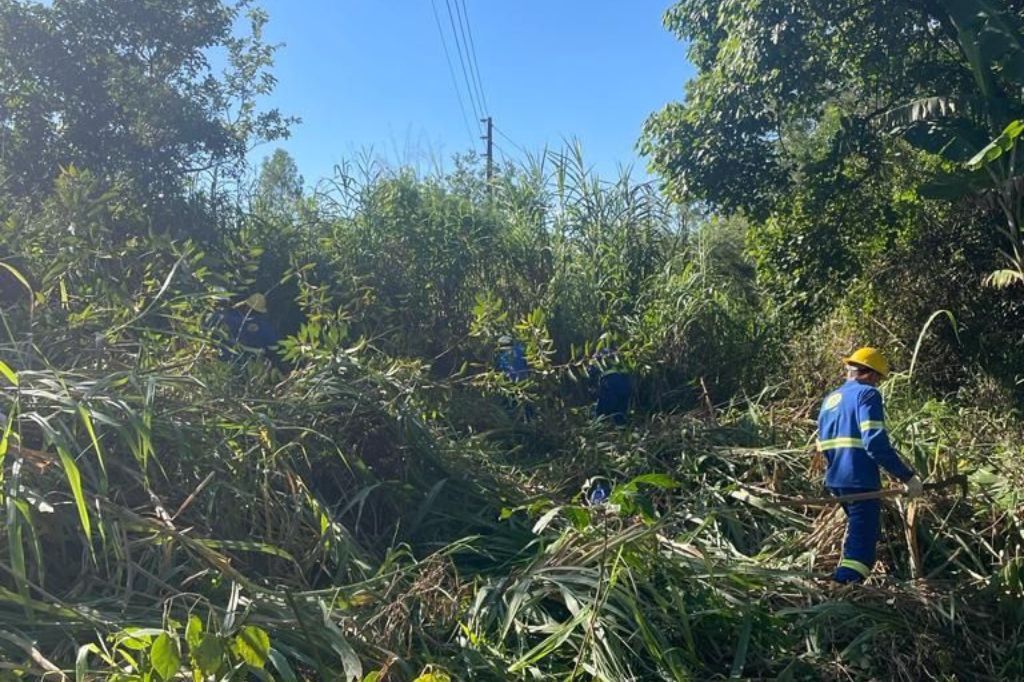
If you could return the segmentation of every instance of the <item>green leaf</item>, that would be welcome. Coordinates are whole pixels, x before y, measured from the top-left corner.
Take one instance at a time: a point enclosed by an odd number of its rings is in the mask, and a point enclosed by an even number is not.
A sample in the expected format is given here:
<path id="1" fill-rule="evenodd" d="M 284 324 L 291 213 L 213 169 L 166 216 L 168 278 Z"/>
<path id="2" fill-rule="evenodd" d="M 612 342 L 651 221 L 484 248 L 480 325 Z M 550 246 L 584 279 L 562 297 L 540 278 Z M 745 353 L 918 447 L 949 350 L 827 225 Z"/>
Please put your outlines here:
<path id="1" fill-rule="evenodd" d="M 1005 269 L 1001 269 L 991 273 L 985 277 L 983 282 L 986 286 L 990 286 L 998 289 L 1007 288 L 1015 284 L 1024 282 L 1024 274 L 1016 270 Z"/>
<path id="2" fill-rule="evenodd" d="M 427 672 L 424 672 L 417 677 L 413 682 L 451 682 L 452 678 L 448 673 L 441 671 L 431 671 Z"/>
<path id="3" fill-rule="evenodd" d="M 0 360 L 0 375 L 3 375 L 12 385 L 17 386 L 19 385 L 19 380 L 17 375 L 7 364 Z"/>
<path id="4" fill-rule="evenodd" d="M 635 498 L 637 511 L 641 516 L 643 521 L 649 524 L 655 522 L 656 518 L 655 512 L 652 501 L 646 496 L 642 495 Z"/>
<path id="5" fill-rule="evenodd" d="M 153 670 L 164 680 L 169 680 L 177 674 L 181 665 L 181 658 L 177 642 L 168 633 L 161 633 L 153 643 L 150 653 L 150 659 Z"/>
<path id="6" fill-rule="evenodd" d="M 362 666 L 359 658 L 339 627 L 331 620 L 330 615 L 323 602 L 319 604 L 322 610 L 321 632 L 330 642 L 331 649 L 338 655 L 342 663 L 344 674 L 343 680 L 354 682 L 362 677 Z"/>
<path id="7" fill-rule="evenodd" d="M 164 632 L 161 630 L 136 628 L 130 627 L 122 630 L 115 639 L 116 646 L 136 651 L 141 651 L 149 649 L 154 637 Z"/>
<path id="8" fill-rule="evenodd" d="M 570 521 L 575 529 L 579 531 L 584 530 L 591 525 L 591 516 L 588 510 L 582 507 L 573 505 L 564 508 L 565 515 Z"/>
<path id="9" fill-rule="evenodd" d="M 10 563 L 21 600 L 22 605 L 26 605 L 30 602 L 30 596 L 27 577 L 27 571 L 23 541 L 22 519 L 17 512 L 17 498 L 12 495 L 7 495 L 7 528 Z M 26 615 L 31 618 L 32 616 L 30 608 L 26 606 Z"/>
<path id="10" fill-rule="evenodd" d="M 82 483 L 80 472 L 74 460 L 66 448 L 59 443 L 55 443 L 65 476 L 71 488 L 82 527 L 87 539 L 91 541 L 91 523 Z"/>
<path id="11" fill-rule="evenodd" d="M 282 558 L 294 562 L 296 561 L 293 556 L 285 550 L 279 548 L 265 543 L 236 540 L 220 540 L 198 539 L 196 542 L 212 549 L 226 549 L 230 550 L 258 552 Z"/>
<path id="12" fill-rule="evenodd" d="M 3 461 L 9 449 L 9 440 L 13 430 L 13 426 L 15 419 L 13 414 L 7 418 L 6 422 L 3 426 L 3 433 L 0 437 L 0 483 L 3 479 Z"/>
<path id="13" fill-rule="evenodd" d="M 533 533 L 538 535 L 544 531 L 557 515 L 561 508 L 562 507 L 554 507 L 541 516 L 535 524 L 532 530 Z"/>
<path id="14" fill-rule="evenodd" d="M 204 629 L 202 620 L 197 615 L 191 614 L 186 627 L 185 638 L 191 652 L 198 648 L 203 640 L 203 631 Z"/>
<path id="15" fill-rule="evenodd" d="M 43 550 L 39 538 L 39 533 L 35 523 L 32 511 L 32 505 L 28 499 L 20 499 L 11 497 L 20 515 L 24 520 L 27 526 L 36 564 L 41 576 L 44 575 L 45 569 Z M 42 510 L 44 504 L 52 511 L 54 510 L 45 501 L 38 498 L 32 497 L 31 501 L 39 505 Z M 32 494 L 26 490 L 26 495 Z"/>
<path id="16" fill-rule="evenodd" d="M 990 163 L 1012 149 L 1016 143 L 1017 138 L 1024 132 L 1024 120 L 1013 120 L 998 137 L 993 140 L 966 163 L 969 170 L 976 170 Z"/>
<path id="17" fill-rule="evenodd" d="M 627 485 L 616 486 L 609 497 L 609 504 L 618 508 L 620 514 L 626 516 L 630 516 L 637 512 L 636 501 L 638 494 L 635 486 Z"/>
<path id="18" fill-rule="evenodd" d="M 581 609 L 571 620 L 556 627 L 548 637 L 526 653 L 508 668 L 509 673 L 517 673 L 547 656 L 557 649 L 572 635 L 573 631 L 583 623 L 589 616 L 591 612 L 590 606 Z"/>
<path id="19" fill-rule="evenodd" d="M 985 129 L 965 119 L 949 119 L 941 121 L 933 121 L 911 125 L 902 135 L 904 140 L 915 147 L 933 154 L 939 154 L 945 159 L 959 165 L 967 162 L 977 151 L 991 140 L 991 134 Z"/>
<path id="20" fill-rule="evenodd" d="M 739 640 L 736 645 L 734 651 L 734 656 L 731 668 L 730 679 L 737 679 L 741 677 L 746 664 L 749 646 L 751 639 L 753 619 L 753 610 L 748 608 L 745 613 Z"/>
<path id="21" fill-rule="evenodd" d="M 983 171 L 968 172 L 963 169 L 956 172 L 939 174 L 933 179 L 920 185 L 917 191 L 920 196 L 928 199 L 955 200 L 990 189 L 992 188 L 991 178 Z"/>
<path id="22" fill-rule="evenodd" d="M 84 406 L 78 405 L 78 411 L 80 416 L 90 437 L 99 465 L 105 476 L 106 474 L 106 469 L 103 455 L 91 416 Z"/>
<path id="23" fill-rule="evenodd" d="M 658 473 L 650 473 L 638 476 L 632 479 L 627 485 L 638 484 L 642 483 L 666 490 L 678 488 L 679 484 L 671 477 L 666 474 Z"/>
<path id="24" fill-rule="evenodd" d="M 266 665 L 270 649 L 270 638 L 266 631 L 256 626 L 249 625 L 244 627 L 232 640 L 232 649 L 244 662 L 253 667 L 262 669 Z"/>
<path id="25" fill-rule="evenodd" d="M 30 300 L 35 296 L 31 286 L 21 272 L 12 266 L 4 262 L 0 262 L 0 267 L 8 271 L 29 293 Z"/>
<path id="26" fill-rule="evenodd" d="M 197 665 L 204 674 L 211 675 L 217 672 L 221 667 L 224 661 L 224 649 L 221 643 L 220 638 L 213 634 L 205 634 L 198 645 L 190 650 L 191 655 Z"/>
<path id="27" fill-rule="evenodd" d="M 75 676 L 76 682 L 87 682 L 88 668 L 88 659 L 90 653 L 99 653 L 99 649 L 96 644 L 87 644 L 79 647 L 76 657 L 75 668 Z"/>
<path id="28" fill-rule="evenodd" d="M 298 682 L 297 678 L 286 657 L 280 652 L 272 648 L 269 650 L 269 659 L 278 673 L 278 678 L 284 682 Z"/>

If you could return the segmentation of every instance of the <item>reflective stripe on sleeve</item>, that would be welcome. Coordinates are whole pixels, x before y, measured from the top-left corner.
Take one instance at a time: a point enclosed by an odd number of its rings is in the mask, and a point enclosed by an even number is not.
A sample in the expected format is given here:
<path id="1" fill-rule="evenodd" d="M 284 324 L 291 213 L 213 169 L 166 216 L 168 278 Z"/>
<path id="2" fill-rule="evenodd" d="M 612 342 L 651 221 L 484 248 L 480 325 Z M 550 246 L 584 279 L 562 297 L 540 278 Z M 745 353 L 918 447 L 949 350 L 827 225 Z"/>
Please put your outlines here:
<path id="1" fill-rule="evenodd" d="M 867 420 L 863 421 L 859 424 L 861 431 L 874 430 L 885 430 L 885 421 Z"/>
<path id="2" fill-rule="evenodd" d="M 848 448 L 865 449 L 861 438 L 851 438 L 845 437 L 843 438 L 837 438 L 819 441 L 818 446 L 820 450 L 826 450 L 842 448 Z"/>
<path id="3" fill-rule="evenodd" d="M 844 558 L 840 562 L 838 566 L 852 569 L 864 577 L 865 579 L 869 577 L 872 569 L 865 564 L 853 559 Z"/>

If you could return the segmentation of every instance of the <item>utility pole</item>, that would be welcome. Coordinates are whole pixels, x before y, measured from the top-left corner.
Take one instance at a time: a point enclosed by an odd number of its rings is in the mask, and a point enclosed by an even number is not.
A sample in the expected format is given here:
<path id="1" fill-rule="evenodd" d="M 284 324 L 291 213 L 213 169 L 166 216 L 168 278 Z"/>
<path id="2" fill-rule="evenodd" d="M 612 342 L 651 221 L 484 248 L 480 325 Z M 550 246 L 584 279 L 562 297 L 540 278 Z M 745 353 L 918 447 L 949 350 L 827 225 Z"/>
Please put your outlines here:
<path id="1" fill-rule="evenodd" d="M 486 177 L 489 195 L 493 194 L 493 188 L 492 184 L 493 174 L 493 118 L 489 116 L 480 121 L 487 124 L 486 131 L 486 135 L 480 137 L 486 141 Z"/>

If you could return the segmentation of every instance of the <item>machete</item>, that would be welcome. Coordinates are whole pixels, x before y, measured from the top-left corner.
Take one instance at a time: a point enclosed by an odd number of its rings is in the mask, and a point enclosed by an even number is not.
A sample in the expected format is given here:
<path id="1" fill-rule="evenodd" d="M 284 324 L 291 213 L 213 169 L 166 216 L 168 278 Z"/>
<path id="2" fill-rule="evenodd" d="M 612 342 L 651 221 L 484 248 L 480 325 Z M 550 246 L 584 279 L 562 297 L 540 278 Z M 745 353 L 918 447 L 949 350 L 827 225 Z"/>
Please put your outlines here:
<path id="1" fill-rule="evenodd" d="M 885 489 L 832 497 L 787 499 L 775 502 L 772 504 L 787 507 L 832 506 L 834 505 L 866 500 L 895 497 L 906 495 L 906 491 L 899 489 Z M 925 483 L 922 488 L 926 491 L 933 491 L 956 486 L 960 489 L 960 497 L 966 497 L 968 484 L 967 474 L 960 474 L 932 483 Z"/>

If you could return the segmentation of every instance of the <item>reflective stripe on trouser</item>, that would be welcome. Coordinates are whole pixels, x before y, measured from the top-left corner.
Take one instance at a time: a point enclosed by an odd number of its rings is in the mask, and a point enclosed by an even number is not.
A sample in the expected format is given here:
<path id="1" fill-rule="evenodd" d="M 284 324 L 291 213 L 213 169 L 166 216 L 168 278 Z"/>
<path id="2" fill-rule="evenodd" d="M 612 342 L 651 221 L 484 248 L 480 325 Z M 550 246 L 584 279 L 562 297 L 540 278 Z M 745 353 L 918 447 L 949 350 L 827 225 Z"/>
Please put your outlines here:
<path id="1" fill-rule="evenodd" d="M 848 518 L 846 535 L 843 546 L 843 557 L 838 566 L 834 577 L 844 582 L 863 580 L 868 577 L 875 562 L 877 543 L 880 531 L 881 502 L 878 498 L 842 504 Z M 864 489 L 850 488 L 834 488 L 830 491 L 837 496 L 866 492 Z"/>

